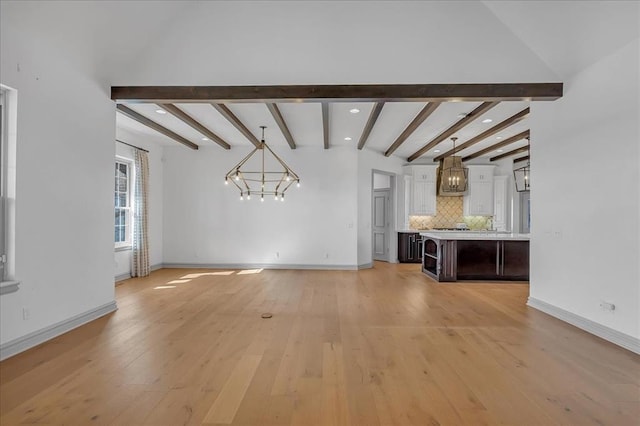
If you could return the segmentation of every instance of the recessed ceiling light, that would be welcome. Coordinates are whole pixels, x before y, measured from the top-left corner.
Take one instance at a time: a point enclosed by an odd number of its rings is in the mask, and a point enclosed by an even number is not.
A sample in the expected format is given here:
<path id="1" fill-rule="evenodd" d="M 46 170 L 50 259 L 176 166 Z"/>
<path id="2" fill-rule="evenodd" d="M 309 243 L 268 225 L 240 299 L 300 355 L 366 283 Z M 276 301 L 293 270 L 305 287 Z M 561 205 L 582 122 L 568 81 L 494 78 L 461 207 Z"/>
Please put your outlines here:
<path id="1" fill-rule="evenodd" d="M 438 153 L 442 152 L 438 149 L 434 150 L 434 153 Z"/>
<path id="2" fill-rule="evenodd" d="M 502 149 L 499 149 L 495 152 L 500 153 L 504 152 L 503 151 Z"/>
<path id="3" fill-rule="evenodd" d="M 346 141 L 350 141 L 353 139 L 350 137 L 345 137 L 344 140 Z"/>
<path id="4" fill-rule="evenodd" d="M 353 108 L 348 112 L 355 114 L 355 113 L 359 113 L 361 111 L 357 108 Z"/>
<path id="5" fill-rule="evenodd" d="M 482 123 L 490 123 L 494 120 L 488 118 L 483 120 L 482 119 Z"/>
<path id="6" fill-rule="evenodd" d="M 503 138 L 504 137 L 498 136 L 497 135 L 496 139 L 499 140 Z"/>
<path id="7" fill-rule="evenodd" d="M 166 111 L 162 109 L 157 109 L 155 112 L 159 114 L 166 114 Z"/>
<path id="8" fill-rule="evenodd" d="M 201 140 L 205 141 L 210 140 L 206 137 L 202 137 Z"/>

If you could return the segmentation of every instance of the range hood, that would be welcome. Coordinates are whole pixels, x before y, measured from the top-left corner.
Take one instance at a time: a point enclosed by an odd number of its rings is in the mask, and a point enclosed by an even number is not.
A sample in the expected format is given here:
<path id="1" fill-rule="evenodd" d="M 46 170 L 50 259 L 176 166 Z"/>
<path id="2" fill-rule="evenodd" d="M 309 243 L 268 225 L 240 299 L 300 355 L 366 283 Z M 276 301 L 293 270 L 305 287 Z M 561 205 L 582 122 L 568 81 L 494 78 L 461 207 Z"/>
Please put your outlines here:
<path id="1" fill-rule="evenodd" d="M 468 169 L 463 166 L 462 157 L 458 156 L 449 156 L 440 161 L 440 164 L 437 170 L 437 195 L 442 196 L 463 196 L 467 190 L 468 174 Z"/>

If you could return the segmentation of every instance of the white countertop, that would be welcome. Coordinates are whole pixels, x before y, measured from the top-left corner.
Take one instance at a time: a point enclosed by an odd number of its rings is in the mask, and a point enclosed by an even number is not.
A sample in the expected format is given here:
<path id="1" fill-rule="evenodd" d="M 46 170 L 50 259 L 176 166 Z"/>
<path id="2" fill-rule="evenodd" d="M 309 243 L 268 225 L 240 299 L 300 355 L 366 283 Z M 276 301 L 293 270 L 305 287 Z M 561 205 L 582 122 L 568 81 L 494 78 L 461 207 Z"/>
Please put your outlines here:
<path id="1" fill-rule="evenodd" d="M 530 241 L 530 234 L 513 233 L 489 231 L 463 231 L 459 232 L 453 231 L 423 231 L 419 234 L 424 237 L 442 240 L 493 240 L 497 241 L 501 240 L 522 241 Z"/>

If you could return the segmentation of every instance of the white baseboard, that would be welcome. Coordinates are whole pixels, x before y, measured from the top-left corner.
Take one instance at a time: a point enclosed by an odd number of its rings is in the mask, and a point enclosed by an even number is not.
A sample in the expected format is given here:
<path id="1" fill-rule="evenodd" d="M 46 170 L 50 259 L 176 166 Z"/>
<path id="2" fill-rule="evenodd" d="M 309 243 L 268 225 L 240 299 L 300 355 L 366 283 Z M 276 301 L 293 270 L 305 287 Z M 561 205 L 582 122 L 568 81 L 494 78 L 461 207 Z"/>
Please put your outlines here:
<path id="1" fill-rule="evenodd" d="M 116 300 L 108 303 L 65 320 L 0 345 L 0 361 L 10 357 L 38 345 L 98 318 L 117 310 Z"/>
<path id="2" fill-rule="evenodd" d="M 364 264 L 358 265 L 357 269 L 359 270 L 364 269 L 368 269 L 373 268 L 373 262 L 369 262 Z"/>
<path id="3" fill-rule="evenodd" d="M 118 275 L 116 275 L 114 280 L 116 283 L 127 279 L 132 278 L 131 274 L 132 273 L 129 272 Z M 164 268 L 163 264 L 157 264 L 155 265 L 151 265 L 150 267 L 150 271 L 154 271 Z"/>
<path id="4" fill-rule="evenodd" d="M 533 308 L 566 322 L 601 338 L 631 351 L 640 355 L 640 339 L 628 335 L 570 312 L 529 296 L 527 305 Z"/>
<path id="5" fill-rule="evenodd" d="M 358 265 L 343 265 L 321 264 L 274 264 L 262 263 L 216 264 L 202 263 L 204 264 L 192 263 L 164 263 L 162 268 L 183 268 L 206 269 L 268 269 L 311 270 L 358 270 Z"/>

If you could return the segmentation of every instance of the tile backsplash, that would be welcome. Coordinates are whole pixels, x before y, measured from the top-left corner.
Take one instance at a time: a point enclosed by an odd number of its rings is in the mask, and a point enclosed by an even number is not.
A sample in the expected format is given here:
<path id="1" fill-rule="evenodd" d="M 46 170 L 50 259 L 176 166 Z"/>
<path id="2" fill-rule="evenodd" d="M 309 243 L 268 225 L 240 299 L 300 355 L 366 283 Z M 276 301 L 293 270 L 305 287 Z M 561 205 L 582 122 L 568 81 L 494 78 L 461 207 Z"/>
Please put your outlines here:
<path id="1" fill-rule="evenodd" d="M 445 197 L 437 196 L 437 207 L 435 216 L 409 216 L 409 224 L 411 229 L 453 228 L 455 228 L 457 223 L 466 223 L 470 230 L 482 230 L 487 229 L 491 216 L 463 216 L 463 197 Z"/>

